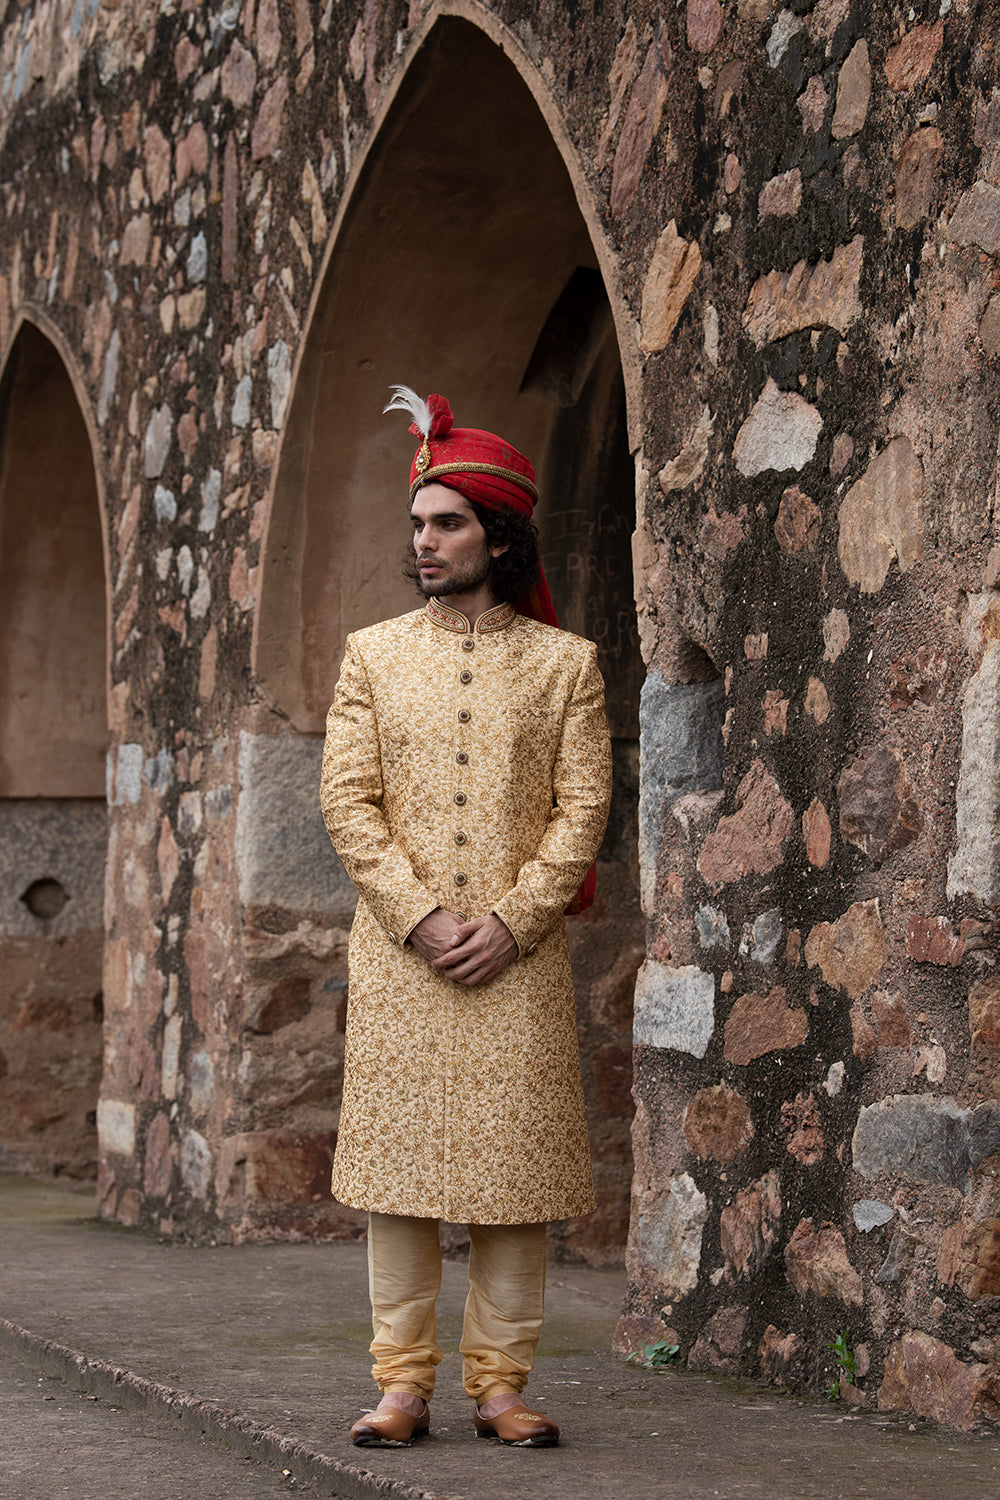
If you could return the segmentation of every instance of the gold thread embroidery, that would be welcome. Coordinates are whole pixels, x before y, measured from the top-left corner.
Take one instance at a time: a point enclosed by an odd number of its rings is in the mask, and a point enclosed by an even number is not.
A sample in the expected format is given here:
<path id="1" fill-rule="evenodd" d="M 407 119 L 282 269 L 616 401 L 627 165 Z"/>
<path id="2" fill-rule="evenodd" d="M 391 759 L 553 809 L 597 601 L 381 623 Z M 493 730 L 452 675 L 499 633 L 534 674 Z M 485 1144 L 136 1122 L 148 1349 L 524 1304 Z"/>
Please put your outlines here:
<path id="1" fill-rule="evenodd" d="M 475 473 L 491 475 L 510 480 L 528 493 L 537 501 L 538 491 L 534 483 L 524 475 L 516 471 L 502 466 L 473 462 L 454 462 L 421 468 L 420 459 L 423 452 L 422 447 L 416 462 L 418 477 L 411 483 L 409 494 L 411 502 L 417 489 L 423 484 L 430 482 L 440 475 L 451 473 Z"/>

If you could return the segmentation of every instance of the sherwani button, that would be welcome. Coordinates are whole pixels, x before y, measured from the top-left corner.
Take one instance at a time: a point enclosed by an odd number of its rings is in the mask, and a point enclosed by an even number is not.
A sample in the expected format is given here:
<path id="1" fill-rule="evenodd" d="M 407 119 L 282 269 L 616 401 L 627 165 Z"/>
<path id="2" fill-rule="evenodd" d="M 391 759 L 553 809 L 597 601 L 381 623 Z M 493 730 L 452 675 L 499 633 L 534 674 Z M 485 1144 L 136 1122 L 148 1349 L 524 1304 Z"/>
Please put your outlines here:
<path id="1" fill-rule="evenodd" d="M 468 763 L 469 758 L 467 752 L 461 751 L 461 750 L 456 753 L 456 762 L 463 765 Z"/>
<path id="2" fill-rule="evenodd" d="M 469 684 L 473 679 L 473 675 L 469 670 L 464 670 L 459 674 L 459 679 L 462 684 Z"/>
<path id="3" fill-rule="evenodd" d="M 467 795 L 463 792 L 457 792 L 454 797 L 455 805 L 462 806 L 466 805 L 467 799 Z"/>
<path id="4" fill-rule="evenodd" d="M 460 722 L 467 723 L 471 721 L 471 712 L 467 709 L 461 709 L 458 713 L 458 718 Z"/>
<path id="5" fill-rule="evenodd" d="M 473 638 L 470 637 L 463 640 L 462 645 L 463 649 L 467 651 L 474 651 L 475 643 Z"/>
<path id="6" fill-rule="evenodd" d="M 456 872 L 454 876 L 454 883 L 458 886 L 463 886 L 467 883 L 468 877 L 464 872 Z"/>
<path id="7" fill-rule="evenodd" d="M 454 837 L 455 844 L 461 846 L 466 844 L 468 840 L 467 834 L 462 831 L 457 831 Z"/>

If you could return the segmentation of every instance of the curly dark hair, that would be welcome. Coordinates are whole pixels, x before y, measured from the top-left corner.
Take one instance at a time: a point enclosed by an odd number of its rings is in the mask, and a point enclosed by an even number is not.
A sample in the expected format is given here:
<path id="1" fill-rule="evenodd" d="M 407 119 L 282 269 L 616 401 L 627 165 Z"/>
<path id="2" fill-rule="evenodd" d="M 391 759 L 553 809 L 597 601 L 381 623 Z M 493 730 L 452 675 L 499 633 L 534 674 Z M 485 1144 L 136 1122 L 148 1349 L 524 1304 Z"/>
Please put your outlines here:
<path id="1" fill-rule="evenodd" d="M 538 530 L 530 518 L 510 509 L 493 510 L 470 499 L 469 504 L 484 530 L 488 545 L 507 547 L 506 551 L 491 560 L 490 585 L 498 600 L 509 602 L 528 592 L 538 578 L 540 563 L 538 544 Z M 412 543 L 405 554 L 403 566 L 404 576 L 420 590 L 420 576 Z"/>

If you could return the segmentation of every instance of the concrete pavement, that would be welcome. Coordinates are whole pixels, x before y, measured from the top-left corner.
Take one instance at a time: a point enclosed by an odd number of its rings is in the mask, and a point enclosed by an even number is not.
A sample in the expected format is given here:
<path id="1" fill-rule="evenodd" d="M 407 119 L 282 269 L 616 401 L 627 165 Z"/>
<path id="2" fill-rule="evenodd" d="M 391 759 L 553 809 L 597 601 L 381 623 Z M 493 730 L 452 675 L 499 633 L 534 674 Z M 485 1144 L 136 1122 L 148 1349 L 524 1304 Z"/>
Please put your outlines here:
<path id="1" fill-rule="evenodd" d="M 192 1445 L 189 1485 L 164 1474 L 161 1489 L 63 1486 L 64 1470 L 46 1487 L 24 1491 L 36 1500 L 59 1494 L 152 1497 L 272 1493 L 267 1488 L 226 1490 L 196 1473 L 206 1438 L 272 1472 L 278 1486 L 328 1495 L 450 1500 L 588 1500 L 628 1493 L 690 1499 L 772 1500 L 878 1496 L 880 1500 L 961 1500 L 1000 1493 L 1000 1447 L 994 1438 L 966 1437 L 883 1414 L 857 1414 L 821 1401 L 798 1401 L 776 1390 L 680 1371 L 641 1370 L 607 1354 L 624 1286 L 622 1274 L 559 1266 L 550 1269 L 547 1318 L 530 1394 L 563 1425 L 564 1443 L 551 1450 L 504 1449 L 474 1439 L 457 1356 L 465 1265 L 446 1262 L 439 1330 L 448 1353 L 439 1371 L 431 1438 L 408 1450 L 356 1450 L 347 1440 L 348 1425 L 375 1400 L 369 1374 L 365 1252 L 357 1245 L 255 1245 L 201 1249 L 175 1245 L 96 1221 L 91 1192 L 0 1177 L 0 1350 L 47 1377 L 131 1415 L 135 1445 L 141 1448 L 145 1423 L 155 1417 Z M 32 1465 L 36 1487 L 44 1460 Z"/>

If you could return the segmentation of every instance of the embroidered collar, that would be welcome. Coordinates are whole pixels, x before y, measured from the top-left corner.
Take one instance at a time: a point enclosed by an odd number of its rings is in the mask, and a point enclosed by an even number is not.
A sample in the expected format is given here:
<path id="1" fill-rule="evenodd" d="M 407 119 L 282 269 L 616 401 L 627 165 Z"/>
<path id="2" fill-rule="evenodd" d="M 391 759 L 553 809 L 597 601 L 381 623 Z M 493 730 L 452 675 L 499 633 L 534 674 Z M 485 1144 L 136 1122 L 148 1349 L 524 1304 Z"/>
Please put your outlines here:
<path id="1" fill-rule="evenodd" d="M 468 634 L 474 633 L 465 615 L 432 597 L 427 604 L 427 613 L 434 624 L 457 633 Z M 507 628 L 516 617 L 516 612 L 511 604 L 504 602 L 481 614 L 475 625 L 475 633 L 480 634 L 496 632 Z"/>

